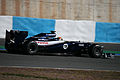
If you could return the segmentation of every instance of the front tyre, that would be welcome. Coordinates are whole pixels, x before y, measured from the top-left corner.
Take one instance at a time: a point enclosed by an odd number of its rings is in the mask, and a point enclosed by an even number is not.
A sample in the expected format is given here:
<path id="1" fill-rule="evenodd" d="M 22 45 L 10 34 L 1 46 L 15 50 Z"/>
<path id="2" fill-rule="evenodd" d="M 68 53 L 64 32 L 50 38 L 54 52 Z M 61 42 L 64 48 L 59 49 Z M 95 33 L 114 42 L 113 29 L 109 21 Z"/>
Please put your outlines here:
<path id="1" fill-rule="evenodd" d="M 36 54 L 38 50 L 38 44 L 36 42 L 32 41 L 28 43 L 27 48 L 27 53 L 30 54 Z"/>
<path id="2" fill-rule="evenodd" d="M 102 54 L 102 51 L 100 47 L 94 46 L 93 46 L 91 50 L 93 51 L 90 51 L 90 56 L 94 58 L 100 58 Z"/>

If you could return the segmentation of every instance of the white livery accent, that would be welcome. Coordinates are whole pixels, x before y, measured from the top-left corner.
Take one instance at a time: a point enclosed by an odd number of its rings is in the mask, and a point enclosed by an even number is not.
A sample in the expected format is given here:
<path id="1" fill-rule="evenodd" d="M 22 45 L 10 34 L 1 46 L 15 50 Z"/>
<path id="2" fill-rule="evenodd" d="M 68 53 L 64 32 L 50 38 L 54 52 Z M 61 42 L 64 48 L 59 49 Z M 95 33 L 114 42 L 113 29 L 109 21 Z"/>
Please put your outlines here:
<path id="1" fill-rule="evenodd" d="M 63 49 L 67 49 L 68 48 L 68 44 L 64 44 L 63 47 Z"/>
<path id="2" fill-rule="evenodd" d="M 48 46 L 46 45 L 50 46 L 48 45 L 53 45 L 61 43 L 64 43 L 66 41 L 34 41 L 40 46 Z"/>
<path id="3" fill-rule="evenodd" d="M 80 44 L 77 46 L 84 46 L 84 44 Z"/>

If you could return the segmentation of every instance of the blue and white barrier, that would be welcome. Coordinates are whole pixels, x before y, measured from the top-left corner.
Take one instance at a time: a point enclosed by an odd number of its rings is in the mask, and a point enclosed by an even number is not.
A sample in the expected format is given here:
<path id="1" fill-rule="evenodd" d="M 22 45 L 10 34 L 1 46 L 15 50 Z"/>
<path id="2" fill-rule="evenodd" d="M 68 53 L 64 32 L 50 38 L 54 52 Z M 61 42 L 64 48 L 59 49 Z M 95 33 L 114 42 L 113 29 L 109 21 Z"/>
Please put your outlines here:
<path id="1" fill-rule="evenodd" d="M 51 30 L 55 30 L 57 32 L 57 36 L 60 37 L 61 37 L 65 40 L 72 41 L 70 40 L 75 41 L 92 42 L 104 42 L 119 43 L 120 41 L 120 23 L 110 23 L 100 22 L 90 21 L 86 21 L 78 20 L 80 21 L 72 20 L 61 20 L 49 19 L 33 18 L 23 17 L 7 16 L 0 16 L 0 25 L 1 29 L 0 30 L 0 38 L 5 38 L 5 31 L 6 29 L 10 30 L 10 29 L 26 31 L 30 32 L 28 37 L 35 35 L 39 33 L 47 33 L 51 31 Z"/>
<path id="2" fill-rule="evenodd" d="M 93 21 L 80 21 L 66 20 L 56 20 L 55 31 L 56 29 L 57 35 L 57 36 L 61 36 L 64 40 L 72 41 L 70 40 L 74 41 L 78 41 L 79 40 L 83 42 L 94 42 L 95 38 L 95 22 Z"/>
<path id="3" fill-rule="evenodd" d="M 120 23 L 108 23 L 100 22 L 96 22 L 96 25 L 95 36 L 96 34 L 95 38 L 95 42 L 113 42 L 120 43 Z"/>
<path id="4" fill-rule="evenodd" d="M 47 19 L 33 18 L 21 17 L 17 17 L 13 16 L 13 25 L 12 29 L 17 30 L 25 31 L 29 31 L 29 33 L 28 37 L 35 35 L 39 33 L 48 33 L 53 30 L 55 30 L 55 20 L 53 19 Z"/>

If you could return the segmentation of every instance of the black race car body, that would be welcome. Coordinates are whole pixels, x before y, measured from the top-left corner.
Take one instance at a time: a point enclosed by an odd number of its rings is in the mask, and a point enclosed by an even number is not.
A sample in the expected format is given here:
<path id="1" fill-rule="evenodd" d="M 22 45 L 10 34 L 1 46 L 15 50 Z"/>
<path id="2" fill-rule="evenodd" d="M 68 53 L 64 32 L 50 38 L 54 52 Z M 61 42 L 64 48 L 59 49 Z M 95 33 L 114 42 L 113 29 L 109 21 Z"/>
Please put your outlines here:
<path id="1" fill-rule="evenodd" d="M 13 52 L 17 51 L 18 52 L 22 52 L 30 54 L 35 54 L 41 52 L 46 52 L 51 54 L 54 53 L 65 53 L 74 55 L 79 56 L 82 54 L 88 54 L 92 57 L 101 57 L 101 56 L 103 52 L 103 46 L 102 46 L 99 44 L 92 43 L 86 42 L 86 43 L 78 41 L 65 41 L 60 37 L 56 37 L 56 35 L 55 31 L 51 31 L 51 33 L 41 33 L 31 37 L 27 38 L 26 37 L 28 36 L 28 32 L 26 31 L 21 31 L 15 30 L 7 31 L 6 29 L 6 36 L 5 47 L 8 52 Z"/>

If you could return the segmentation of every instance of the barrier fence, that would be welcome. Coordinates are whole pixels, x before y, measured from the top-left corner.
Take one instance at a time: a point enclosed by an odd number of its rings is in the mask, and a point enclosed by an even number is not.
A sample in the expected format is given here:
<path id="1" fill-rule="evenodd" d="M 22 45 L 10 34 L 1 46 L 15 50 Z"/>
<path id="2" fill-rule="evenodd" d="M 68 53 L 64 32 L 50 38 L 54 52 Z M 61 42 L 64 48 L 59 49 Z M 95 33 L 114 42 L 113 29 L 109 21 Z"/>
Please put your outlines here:
<path id="1" fill-rule="evenodd" d="M 51 31 L 56 31 L 58 37 L 62 37 L 64 40 L 73 41 L 89 42 L 93 42 L 108 43 L 120 43 L 120 23 L 114 23 L 98 22 L 93 21 L 77 20 L 63 20 L 47 19 L 35 18 L 25 17 L 9 16 L 0 16 L 0 38 L 5 38 L 5 33 L 6 29 L 9 30 L 14 29 L 12 30 L 17 30 L 28 31 L 29 35 L 27 36 L 30 37 L 39 33 L 47 33 Z"/>

